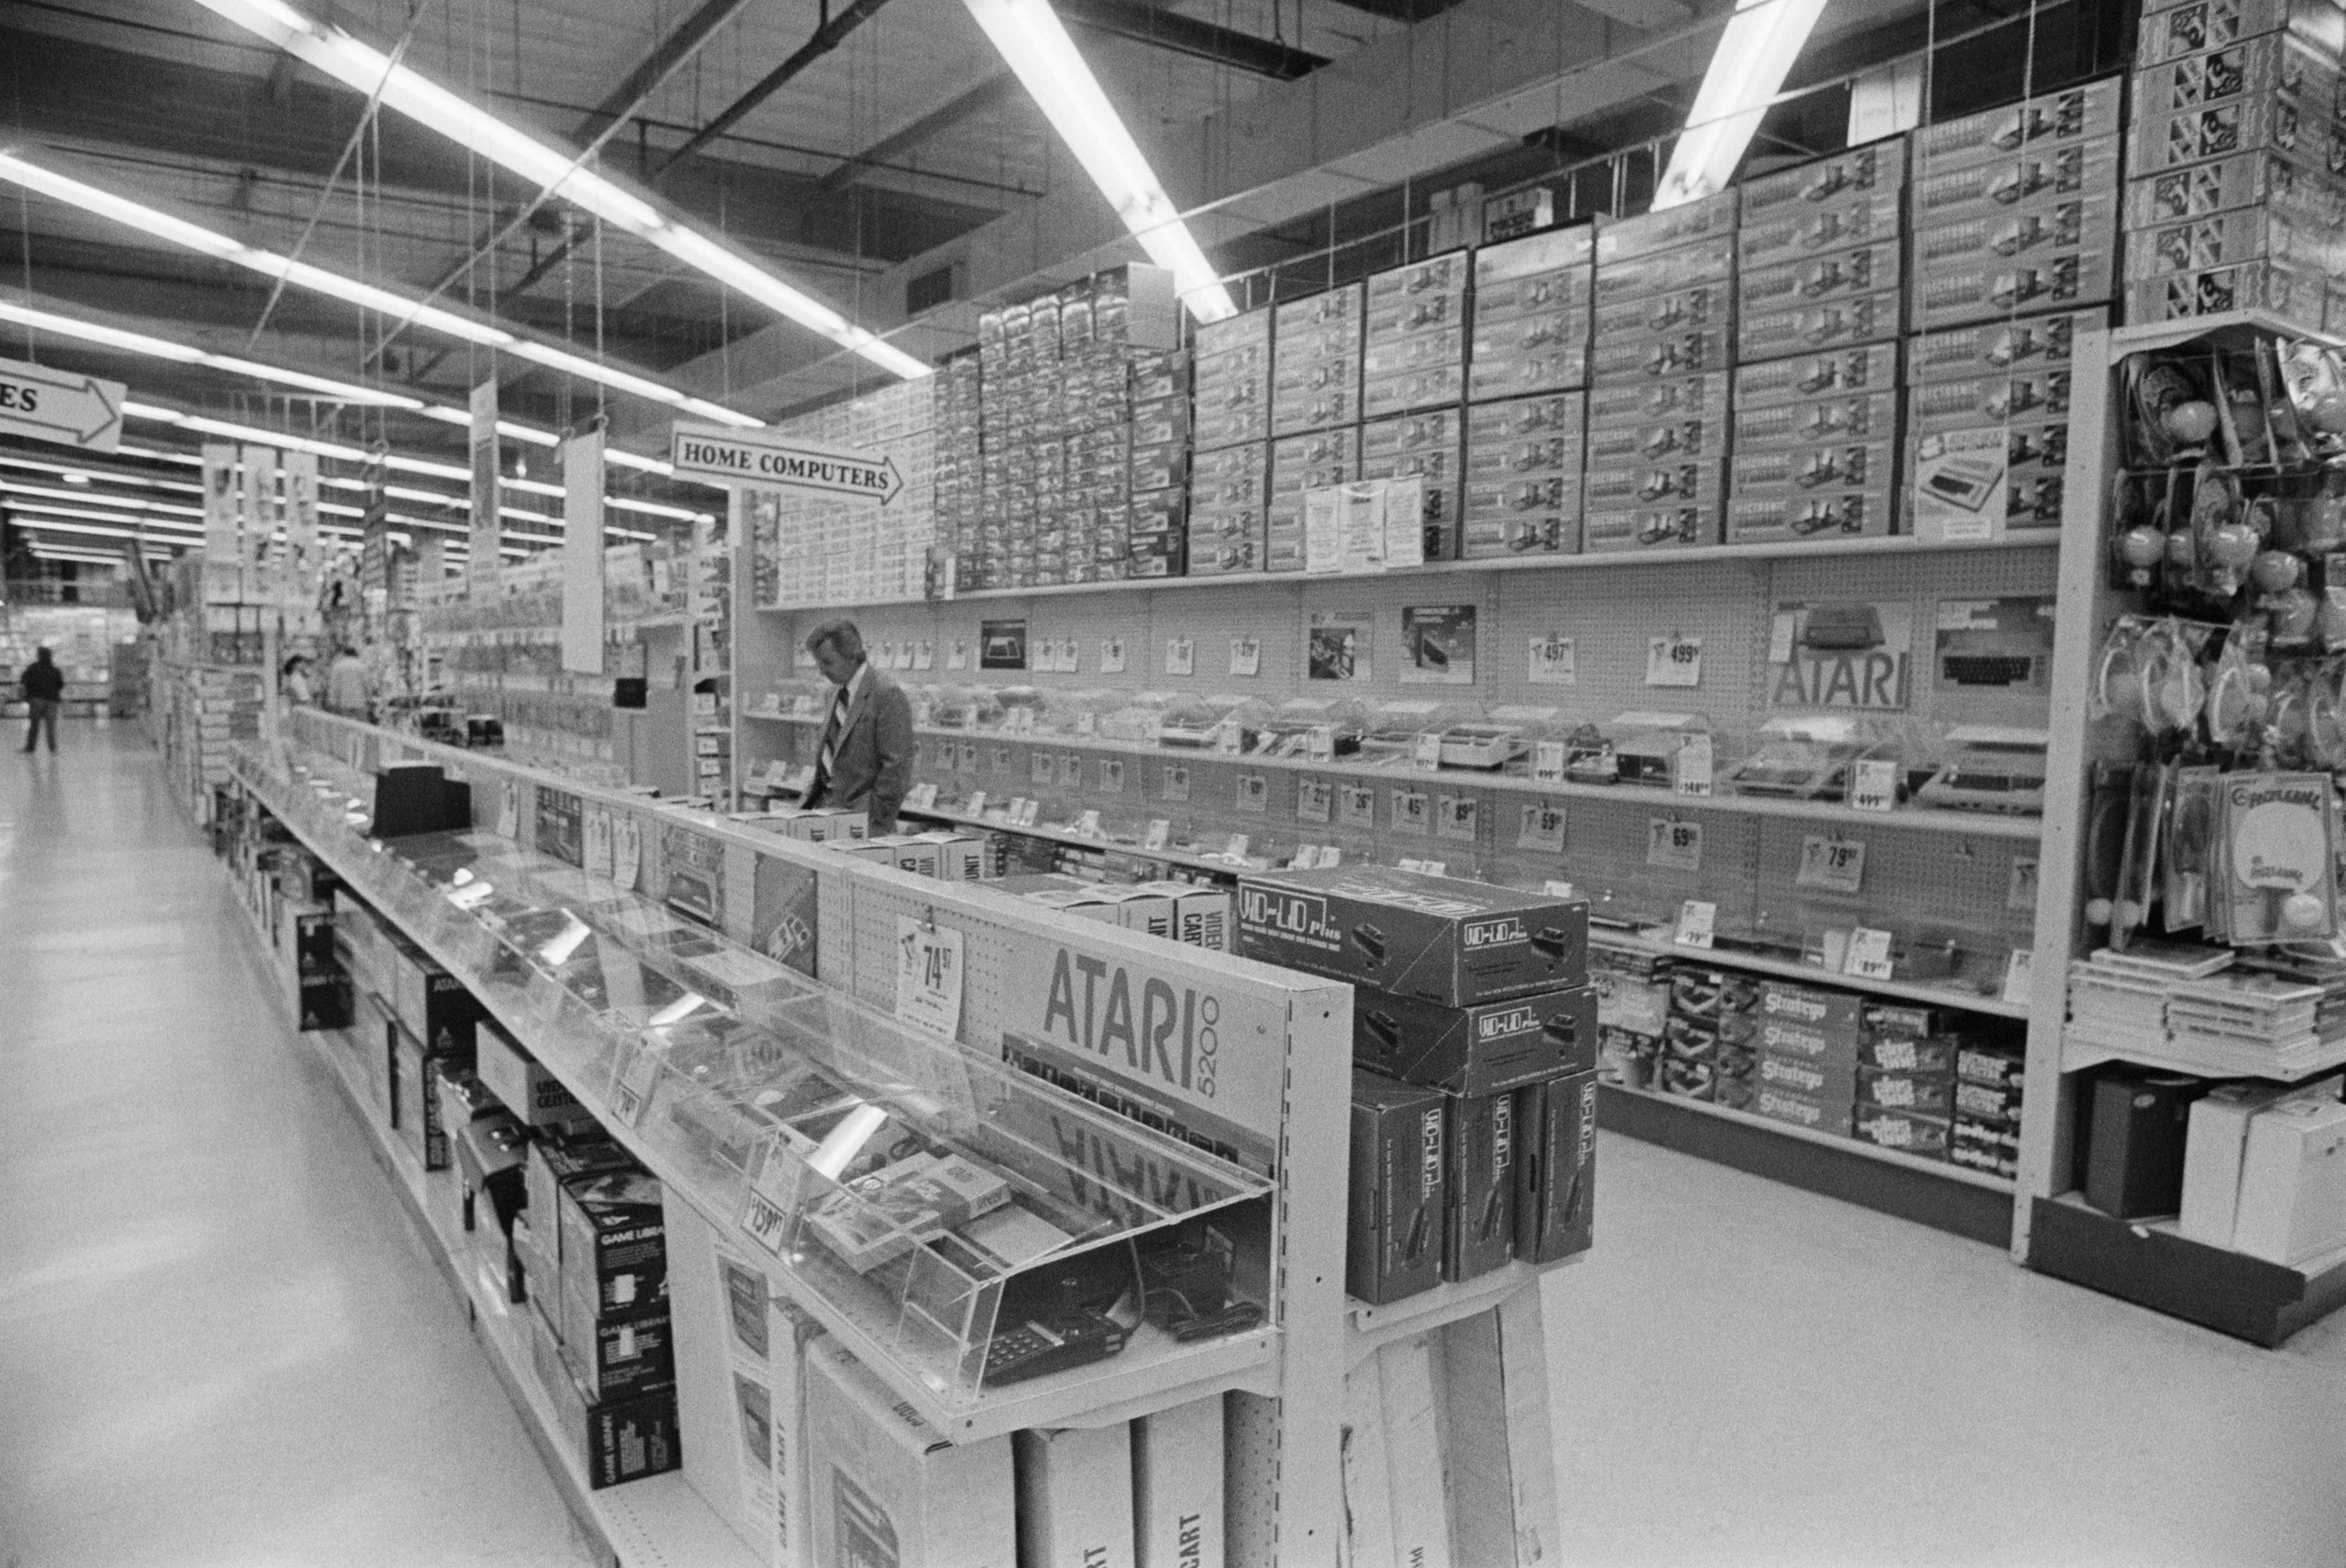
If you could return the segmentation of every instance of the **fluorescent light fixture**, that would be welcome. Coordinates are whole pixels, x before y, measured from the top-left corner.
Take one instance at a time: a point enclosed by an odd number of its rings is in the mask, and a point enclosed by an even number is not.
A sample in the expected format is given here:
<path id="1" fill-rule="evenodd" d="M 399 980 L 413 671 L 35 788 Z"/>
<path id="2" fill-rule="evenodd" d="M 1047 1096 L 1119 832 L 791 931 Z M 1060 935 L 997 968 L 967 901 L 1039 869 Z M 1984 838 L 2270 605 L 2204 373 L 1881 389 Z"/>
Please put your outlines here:
<path id="1" fill-rule="evenodd" d="M 1219 321 L 1236 314 L 1235 306 L 1047 0 L 964 0 L 967 8 L 1151 260 L 1173 270 L 1177 290 L 1192 314 L 1203 321 Z"/>
<path id="2" fill-rule="evenodd" d="M 1739 0 L 1721 36 L 1651 206 L 1656 211 L 1715 194 L 1725 188 L 1822 11 L 1825 0 Z"/>
<path id="3" fill-rule="evenodd" d="M 133 514 L 61 505 L 39 501 L 23 501 L 11 498 L 0 502 L 10 513 L 26 518 L 52 516 L 184 533 L 189 537 L 200 537 L 203 531 L 201 524 L 189 524 L 171 519 L 145 518 Z"/>
<path id="4" fill-rule="evenodd" d="M 87 470 L 0 452 L 0 467 L 20 469 L 61 476 L 68 483 L 98 482 L 142 486 L 199 495 L 202 495 L 202 485 L 193 483 L 128 473 L 115 470 Z M 142 453 L 132 455 L 150 455 Z"/>
<path id="5" fill-rule="evenodd" d="M 417 411 L 424 406 L 419 399 L 251 361 L 0 300 L 0 320 L 144 356 L 205 367 L 299 389 L 340 402 Z"/>
<path id="6" fill-rule="evenodd" d="M 932 373 L 931 367 L 842 318 L 837 311 L 790 284 L 748 258 L 660 211 L 580 161 L 488 113 L 332 25 L 305 16 L 277 0 L 200 0 L 207 7 L 280 46 L 360 93 L 379 95 L 381 102 L 665 251 L 716 280 L 903 378 L 916 379 Z M 716 418 L 688 400 L 679 406 Z"/>
<path id="7" fill-rule="evenodd" d="M 202 508 L 134 497 L 108 494 L 87 489 L 70 490 L 27 484 L 18 480 L 0 478 L 0 494 L 26 495 L 82 504 L 97 502 L 134 511 L 199 518 L 203 516 Z"/>

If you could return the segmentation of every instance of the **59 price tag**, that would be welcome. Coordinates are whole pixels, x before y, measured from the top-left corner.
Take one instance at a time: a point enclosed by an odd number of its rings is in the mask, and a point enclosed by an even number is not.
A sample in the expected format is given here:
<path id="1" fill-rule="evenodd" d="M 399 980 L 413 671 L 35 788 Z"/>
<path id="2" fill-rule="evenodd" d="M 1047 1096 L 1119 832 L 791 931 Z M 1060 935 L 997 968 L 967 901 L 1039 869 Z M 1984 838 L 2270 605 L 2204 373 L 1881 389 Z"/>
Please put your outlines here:
<path id="1" fill-rule="evenodd" d="M 1795 885 L 1854 895 L 1861 891 L 1867 850 L 1863 841 L 1816 834 L 1804 837 L 1800 864 L 1796 876 Z"/>
<path id="2" fill-rule="evenodd" d="M 1528 802 L 1522 806 L 1517 847 L 1561 854 L 1565 846 L 1566 813 L 1562 806 L 1545 802 Z"/>
<path id="3" fill-rule="evenodd" d="M 1656 869 L 1694 872 L 1700 870 L 1703 841 L 1703 826 L 1698 822 L 1650 817 L 1646 864 Z"/>

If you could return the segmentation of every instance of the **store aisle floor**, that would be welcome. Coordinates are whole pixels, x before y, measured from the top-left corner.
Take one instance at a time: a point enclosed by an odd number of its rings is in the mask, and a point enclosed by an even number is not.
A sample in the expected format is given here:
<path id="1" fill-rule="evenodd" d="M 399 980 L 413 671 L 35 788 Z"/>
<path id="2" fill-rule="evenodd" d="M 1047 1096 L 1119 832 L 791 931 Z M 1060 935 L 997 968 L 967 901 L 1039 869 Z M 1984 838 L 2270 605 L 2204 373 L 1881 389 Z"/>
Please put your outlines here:
<path id="1" fill-rule="evenodd" d="M 452 1295 L 397 1205 L 321 1064 L 296 1045 L 280 1011 L 263 994 L 228 880 L 165 789 L 158 754 L 134 724 L 63 726 L 61 755 L 17 756 L 18 725 L 0 732 L 0 1568 L 312 1568 L 475 1564 L 537 1568 L 591 1561 Z"/>

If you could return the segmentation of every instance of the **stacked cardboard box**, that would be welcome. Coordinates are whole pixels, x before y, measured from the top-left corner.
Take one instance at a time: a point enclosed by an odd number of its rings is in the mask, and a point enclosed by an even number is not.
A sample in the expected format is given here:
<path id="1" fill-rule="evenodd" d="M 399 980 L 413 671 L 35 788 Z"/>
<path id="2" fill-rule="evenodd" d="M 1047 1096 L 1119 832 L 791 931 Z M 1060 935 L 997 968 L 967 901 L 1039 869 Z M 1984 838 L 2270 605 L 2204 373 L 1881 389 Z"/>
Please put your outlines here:
<path id="1" fill-rule="evenodd" d="M 2076 333 L 2106 326 L 2106 308 L 2092 308 L 1922 333 L 1908 341 L 1908 529 L 1927 540 L 1988 540 L 2012 530 L 2056 528 L 2060 523 L 2073 372 L 2071 359 Z"/>
<path id="2" fill-rule="evenodd" d="M 1304 565 L 1304 492 L 1348 483 L 1358 475 L 1362 338 L 1366 297 L 1364 285 L 1356 283 L 1276 307 L 1274 328 L 1276 352 L 1271 392 L 1270 485 L 1266 567 L 1272 572 L 1300 571 Z"/>
<path id="3" fill-rule="evenodd" d="M 2024 1086 L 2024 1053 L 2017 1041 L 1982 1036 L 1964 1039 L 1956 1044 L 1950 1156 L 1951 1162 L 2009 1178 L 2017 1176 L 2019 1125 Z"/>
<path id="4" fill-rule="evenodd" d="M 992 586 L 993 562 L 979 545 L 980 498 L 983 483 L 981 415 L 982 388 L 980 357 L 976 351 L 964 351 L 940 363 L 936 379 L 935 451 L 933 484 L 937 547 L 954 561 L 954 582 L 958 588 L 974 590 Z M 758 603 L 773 603 L 761 580 L 756 584 Z M 761 553 L 753 559 L 753 569 L 763 570 L 766 558 Z"/>
<path id="5" fill-rule="evenodd" d="M 1423 558 L 1448 559 L 1457 555 L 1462 424 L 1458 414 L 1464 395 L 1470 254 L 1462 249 L 1373 274 L 1366 281 L 1361 477 L 1366 481 L 1423 475 Z"/>
<path id="6" fill-rule="evenodd" d="M 1950 1155 L 1956 1054 L 1961 1039 L 1955 1016 L 1939 1008 L 1868 1001 L 1861 1007 L 1856 1099 L 1851 1132 L 1856 1138 L 1924 1158 L 1945 1160 Z"/>
<path id="7" fill-rule="evenodd" d="M 1856 993 L 1770 979 L 1761 983 L 1759 1013 L 1757 1085 L 1749 1108 L 1759 1115 L 1817 1131 L 1846 1135 L 1851 1130 L 1862 1043 L 1862 998 Z"/>
<path id="8" fill-rule="evenodd" d="M 1720 539 L 1725 492 L 1724 448 L 1734 339 L 1731 331 L 1739 192 L 1731 191 L 1643 216 L 1599 221 L 1596 231 L 1586 471 L 1584 482 L 1583 548 L 1591 552 L 1714 544 Z"/>
<path id="9" fill-rule="evenodd" d="M 1127 459 L 1127 547 L 1125 575 L 1131 577 L 1181 575 L 1187 570 L 1187 465 L 1190 442 L 1190 371 L 1185 351 L 1136 348 L 1132 351 Z"/>
<path id="10" fill-rule="evenodd" d="M 2341 47 L 2346 46 L 2346 13 L 2329 0 L 2216 5 L 2147 0 L 2137 38 L 2126 199 L 2127 321 L 2143 322 L 2259 308 L 2313 331 L 2331 326 L 2346 312 L 2346 289 L 2337 280 L 2346 248 L 2340 228 L 2346 127 L 2341 123 Z"/>
<path id="11" fill-rule="evenodd" d="M 1591 984 L 1596 994 L 1599 1034 L 1599 1070 L 1605 1083 L 1646 1090 L 1655 1087 L 1670 1007 L 1669 962 L 1658 955 L 1592 944 L 1590 965 Z"/>
<path id="12" fill-rule="evenodd" d="M 1759 1085 L 1757 1049 L 1760 983 L 1739 972 L 1673 962 L 1668 974 L 1669 1002 L 1658 1066 L 1657 1087 L 1666 1094 L 1718 1104 L 1739 1110 L 1750 1108 Z"/>
<path id="13" fill-rule="evenodd" d="M 1461 553 L 1467 559 L 1574 553 L 1579 549 L 1586 397 L 1576 390 L 1586 385 L 1593 288 L 1594 228 L 1581 224 L 1480 249 L 1474 254 L 1474 322 L 1469 364 Z"/>
<path id="14" fill-rule="evenodd" d="M 1265 561 L 1273 312 L 1267 307 L 1198 327 L 1194 347 L 1195 433 L 1189 486 L 1189 574 L 1195 575 L 1260 572 Z"/>
<path id="15" fill-rule="evenodd" d="M 1891 137 L 1745 183 L 1739 238 L 1739 343 L 1727 537 L 1729 543 L 1883 535 L 1892 531 L 1900 448 L 1895 365 L 1902 304 L 1902 212 L 1907 152 L 1904 137 Z"/>
<path id="16" fill-rule="evenodd" d="M 1586 903 L 1368 865 L 1360 869 L 1265 874 L 1239 884 L 1239 951 L 1248 956 L 1352 982 L 1356 987 L 1347 1291 L 1362 1300 L 1384 1303 L 1520 1260 L 1547 1263 L 1589 1245 L 1597 1026 L 1596 993 L 1588 983 Z"/>

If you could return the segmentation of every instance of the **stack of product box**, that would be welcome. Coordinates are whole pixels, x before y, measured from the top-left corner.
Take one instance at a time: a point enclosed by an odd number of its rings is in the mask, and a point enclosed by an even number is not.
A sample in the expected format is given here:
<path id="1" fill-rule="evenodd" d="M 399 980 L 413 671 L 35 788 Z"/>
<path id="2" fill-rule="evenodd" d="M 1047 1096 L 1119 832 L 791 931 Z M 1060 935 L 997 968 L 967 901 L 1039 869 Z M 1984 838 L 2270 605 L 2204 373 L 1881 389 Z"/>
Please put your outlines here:
<path id="1" fill-rule="evenodd" d="M 935 451 L 933 484 L 937 547 L 953 560 L 954 586 L 973 590 L 991 586 L 992 560 L 979 545 L 979 499 L 982 488 L 981 372 L 979 352 L 966 350 L 941 362 L 935 380 Z M 753 570 L 763 571 L 767 563 L 761 551 L 753 558 Z M 773 603 L 760 584 L 758 596 L 759 603 Z"/>
<path id="2" fill-rule="evenodd" d="M 1265 561 L 1272 348 L 1272 311 L 1266 307 L 1197 328 L 1191 374 L 1195 391 L 1194 444 L 1189 478 L 1188 572 L 1192 576 L 1260 572 Z"/>
<path id="3" fill-rule="evenodd" d="M 1590 980 L 1596 995 L 1599 1034 L 1599 1073 L 1604 1082 L 1635 1089 L 1655 1089 L 1670 1010 L 1669 961 L 1656 954 L 1591 943 Z"/>
<path id="4" fill-rule="evenodd" d="M 1357 1299 L 1383 1304 L 1519 1261 L 1546 1263 L 1587 1247 L 1591 1233 L 1597 1027 L 1596 993 L 1587 982 L 1586 904 L 1379 866 L 1249 876 L 1239 886 L 1239 949 L 1244 955 L 1354 983 L 1354 1064 L 1346 1290 Z"/>
<path id="5" fill-rule="evenodd" d="M 1886 535 L 1892 531 L 1900 451 L 1896 358 L 1902 309 L 1902 271 L 1906 142 L 1894 137 L 1744 183 L 1739 237 L 1738 362 L 1733 392 L 1734 426 L 1726 539 L 1730 543 Z"/>
<path id="6" fill-rule="evenodd" d="M 1956 1044 L 1950 1162 L 2008 1178 L 2016 1176 L 2019 1149 L 2019 1124 L 2023 1099 L 2025 1054 L 2019 1041 L 1974 1033 Z"/>
<path id="7" fill-rule="evenodd" d="M 1918 335 L 1909 343 L 1911 528 L 1928 539 L 1994 539 L 2009 529 L 2057 527 L 2066 447 L 2068 343 L 2077 329 L 2104 324 L 2116 285 L 2122 80 L 2112 76 L 1914 132 L 1909 326 Z"/>
<path id="8" fill-rule="evenodd" d="M 1474 328 L 1469 362 L 1460 554 L 1470 560 L 1579 551 L 1584 436 L 1586 379 L 1595 246 L 1593 227 L 1580 224 L 1480 249 L 1474 252 Z"/>
<path id="9" fill-rule="evenodd" d="M 1744 1109 L 1750 1109 L 1761 1083 L 1758 1043 L 1760 1033 L 1762 982 L 1739 972 L 1673 962 L 1668 971 L 1668 1010 L 1657 1064 L 1656 1086 L 1664 1094 Z"/>
<path id="10" fill-rule="evenodd" d="M 1017 459 L 1018 478 L 1014 491 L 1014 451 L 1026 448 L 1018 403 L 1032 375 L 1032 348 L 1026 338 L 1028 311 L 1022 304 L 981 313 L 978 323 L 979 412 L 977 529 L 971 551 L 987 561 L 984 582 L 991 588 L 1032 585 L 1022 574 L 1032 570 L 1032 454 Z M 1014 388 L 1012 379 L 1014 322 L 1021 384 Z"/>
<path id="11" fill-rule="evenodd" d="M 2346 157 L 2346 127 L 2341 126 L 2341 51 L 2346 45 L 2346 11 L 2327 0 L 2219 5 L 2147 0 L 2138 31 L 2126 200 L 2127 321 L 2136 323 L 2259 308 L 2312 331 L 2333 327 L 2346 311 L 2346 286 L 2341 283 L 2341 157 Z"/>
<path id="12" fill-rule="evenodd" d="M 1456 555 L 1466 336 L 1464 331 L 1471 253 L 1460 250 L 1373 274 L 1366 281 L 1366 314 L 1362 354 L 1361 477 L 1366 481 L 1423 476 L 1423 559 L 1442 561 Z"/>
<path id="13" fill-rule="evenodd" d="M 1755 1086 L 1749 1108 L 1760 1115 L 1812 1130 L 1847 1135 L 1851 1132 L 1863 1045 L 1862 997 L 1853 993 L 1770 980 L 1762 982 L 1757 1009 Z"/>
<path id="14" fill-rule="evenodd" d="M 1229 951 L 1231 897 L 1228 890 L 1209 883 L 1170 881 L 1112 884 L 1058 872 L 1020 874 L 1001 879 L 996 886 L 1037 903 L 1086 919 L 1217 951 Z"/>
<path id="15" fill-rule="evenodd" d="M 1596 229 L 1593 346 L 1590 356 L 1583 548 L 1591 552 L 1716 544 L 1721 534 L 1733 334 L 1730 328 L 1739 192 L 1730 191 L 1638 217 L 1600 221 Z"/>
<path id="16" fill-rule="evenodd" d="M 1271 388 L 1270 481 L 1266 566 L 1271 572 L 1297 572 L 1304 567 L 1304 495 L 1307 491 L 1349 483 L 1358 475 L 1362 318 L 1365 305 L 1365 286 L 1356 283 L 1275 307 L 1274 316 L 1276 359 Z"/>
<path id="17" fill-rule="evenodd" d="M 1191 437 L 1190 373 L 1187 351 L 1134 349 L 1130 371 L 1127 477 L 1128 492 L 1127 577 L 1153 577 L 1184 575 L 1188 559 L 1188 465 Z"/>
<path id="18" fill-rule="evenodd" d="M 523 1214 L 515 1226 L 515 1247 L 529 1279 L 534 1365 L 560 1415 L 559 1426 L 598 1487 L 678 1467 L 674 1354 L 668 1288 L 663 1188 L 620 1147 L 591 1127 L 569 1135 L 548 1129 L 528 1144 Z M 637 1434 L 629 1442 L 607 1441 L 621 1430 Z"/>
<path id="19" fill-rule="evenodd" d="M 1063 582 L 1116 580 L 1129 575 L 1130 407 L 1129 297 L 1121 273 L 1104 273 L 1061 290 L 1061 358 L 1065 484 L 1057 519 L 1064 540 Z"/>
<path id="20" fill-rule="evenodd" d="M 1928 1159 L 1945 1160 L 1950 1155 L 1956 1054 L 1962 1040 L 1952 1015 L 1932 1007 L 1868 1001 L 1860 1007 L 1859 1061 L 1851 1135 L 1859 1139 Z"/>

